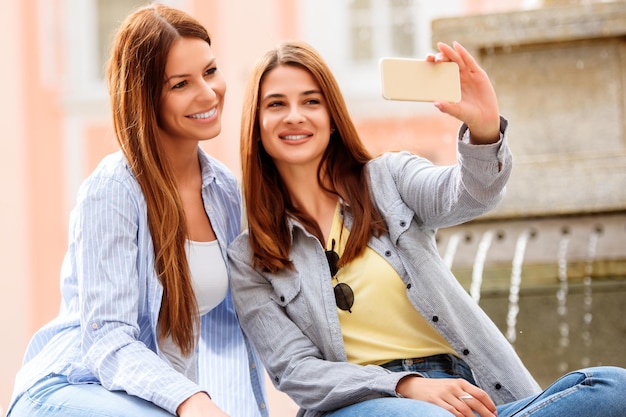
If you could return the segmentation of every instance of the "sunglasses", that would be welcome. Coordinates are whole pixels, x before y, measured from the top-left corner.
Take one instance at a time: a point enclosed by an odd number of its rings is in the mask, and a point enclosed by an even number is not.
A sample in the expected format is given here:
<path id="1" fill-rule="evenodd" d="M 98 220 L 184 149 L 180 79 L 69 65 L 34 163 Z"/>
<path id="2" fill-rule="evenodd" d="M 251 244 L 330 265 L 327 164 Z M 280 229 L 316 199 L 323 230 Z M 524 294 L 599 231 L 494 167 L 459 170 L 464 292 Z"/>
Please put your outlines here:
<path id="1" fill-rule="evenodd" d="M 351 313 L 351 308 L 354 303 L 354 295 L 353 291 L 349 285 L 344 283 L 339 283 L 334 286 L 334 293 L 337 307 L 342 310 Z M 334 251 L 335 241 L 333 238 L 331 250 L 326 250 L 325 252 L 329 266 L 330 274 L 333 279 L 337 279 L 336 275 L 339 269 L 338 264 L 340 258 L 337 252 Z"/>

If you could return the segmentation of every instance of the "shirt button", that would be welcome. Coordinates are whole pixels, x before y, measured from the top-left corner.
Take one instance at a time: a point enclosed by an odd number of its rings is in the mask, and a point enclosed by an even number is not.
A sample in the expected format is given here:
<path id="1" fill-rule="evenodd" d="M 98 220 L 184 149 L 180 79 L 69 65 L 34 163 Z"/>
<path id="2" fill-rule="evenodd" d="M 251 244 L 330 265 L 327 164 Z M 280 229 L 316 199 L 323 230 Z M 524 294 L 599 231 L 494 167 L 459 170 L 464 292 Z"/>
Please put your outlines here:
<path id="1" fill-rule="evenodd" d="M 256 363 L 251 363 L 251 365 L 250 365 L 252 369 L 255 369 L 256 367 Z"/>
<path id="2" fill-rule="evenodd" d="M 94 322 L 94 323 L 91 324 L 91 328 L 95 330 L 98 329 L 98 324 Z"/>
<path id="3" fill-rule="evenodd" d="M 259 407 L 262 409 L 265 409 L 266 408 L 266 404 L 264 403 L 260 403 Z"/>

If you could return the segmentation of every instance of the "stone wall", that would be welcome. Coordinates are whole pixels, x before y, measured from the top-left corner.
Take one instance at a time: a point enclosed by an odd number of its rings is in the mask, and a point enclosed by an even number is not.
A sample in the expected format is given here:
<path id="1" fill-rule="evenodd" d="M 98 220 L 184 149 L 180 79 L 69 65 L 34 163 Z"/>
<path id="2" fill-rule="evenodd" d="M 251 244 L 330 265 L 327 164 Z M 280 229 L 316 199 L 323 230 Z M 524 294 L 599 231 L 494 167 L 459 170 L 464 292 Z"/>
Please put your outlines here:
<path id="1" fill-rule="evenodd" d="M 433 39 L 448 42 L 457 40 L 472 51 L 489 74 L 496 88 L 502 112 L 511 122 L 510 144 L 514 152 L 515 166 L 506 200 L 489 216 L 494 217 L 558 215 L 626 210 L 626 2 L 620 1 L 519 11 L 507 13 L 440 19 L 433 22 Z"/>
<path id="2" fill-rule="evenodd" d="M 504 13 L 444 18 L 433 21 L 433 41 L 458 41 L 470 50 L 490 76 L 497 92 L 502 114 L 510 120 L 509 142 L 514 154 L 514 169 L 504 201 L 495 211 L 467 224 L 438 232 L 440 250 L 455 274 L 505 334 L 511 333 L 514 346 L 543 387 L 566 371 L 589 365 L 609 364 L 626 367 L 626 252 L 626 1 L 599 2 L 546 1 L 542 8 Z"/>

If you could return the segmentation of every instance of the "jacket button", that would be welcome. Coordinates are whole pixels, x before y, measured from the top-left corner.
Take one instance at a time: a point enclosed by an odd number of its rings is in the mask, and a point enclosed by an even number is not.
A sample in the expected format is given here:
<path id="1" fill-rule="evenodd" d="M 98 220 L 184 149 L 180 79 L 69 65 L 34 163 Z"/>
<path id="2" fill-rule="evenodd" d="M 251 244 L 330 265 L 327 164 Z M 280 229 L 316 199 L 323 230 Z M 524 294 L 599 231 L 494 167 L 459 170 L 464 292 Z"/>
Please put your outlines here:
<path id="1" fill-rule="evenodd" d="M 280 297 L 281 302 L 284 302 L 285 301 L 285 297 L 283 296 Z"/>
<path id="2" fill-rule="evenodd" d="M 391 255 L 391 251 L 387 250 L 386 252 L 385 250 L 385 255 L 386 257 L 390 257 Z"/>
<path id="3" fill-rule="evenodd" d="M 469 356 L 470 351 L 467 349 L 465 349 L 462 351 L 463 355 L 467 356 L 468 354 Z"/>
<path id="4" fill-rule="evenodd" d="M 495 389 L 498 390 L 500 390 L 502 387 L 500 383 L 496 383 L 495 385 Z"/>
<path id="5" fill-rule="evenodd" d="M 411 289 L 412 285 L 410 282 L 408 285 L 407 283 L 407 289 Z"/>
<path id="6" fill-rule="evenodd" d="M 438 322 L 439 319 L 438 316 L 433 316 L 432 319 L 433 322 Z"/>
<path id="7" fill-rule="evenodd" d="M 400 225 L 401 227 L 405 227 L 406 226 L 406 222 L 404 221 L 400 221 Z"/>

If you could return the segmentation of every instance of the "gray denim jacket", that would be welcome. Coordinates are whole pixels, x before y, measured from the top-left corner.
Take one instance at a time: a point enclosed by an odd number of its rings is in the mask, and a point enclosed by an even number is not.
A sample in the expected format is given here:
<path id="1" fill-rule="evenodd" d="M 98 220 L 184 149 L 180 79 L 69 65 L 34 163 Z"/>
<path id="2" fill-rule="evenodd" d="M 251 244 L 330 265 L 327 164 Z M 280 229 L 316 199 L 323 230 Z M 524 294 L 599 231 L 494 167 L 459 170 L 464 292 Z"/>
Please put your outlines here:
<path id="1" fill-rule="evenodd" d="M 443 336 L 472 369 L 478 383 L 498 405 L 538 393 L 540 388 L 505 337 L 457 281 L 439 255 L 435 240 L 436 229 L 469 221 L 495 207 L 501 199 L 511 171 L 512 158 L 506 140 L 507 121 L 502 119 L 502 136 L 499 142 L 489 145 L 469 145 L 466 125 L 459 131 L 458 164 L 449 167 L 435 166 L 427 160 L 404 152 L 387 153 L 371 161 L 367 167 L 370 178 L 373 197 L 388 226 L 389 233 L 370 240 L 369 245 L 392 265 L 404 282 L 410 302 Z M 291 256 L 295 269 L 272 274 L 256 271 L 251 266 L 251 252 L 246 231 L 229 247 L 234 302 L 243 328 L 257 349 L 275 387 L 288 394 L 301 408 L 297 416 L 318 417 L 329 411 L 368 399 L 396 395 L 395 388 L 399 380 L 410 373 L 393 373 L 379 366 L 362 366 L 347 362 L 327 261 L 322 245 L 297 222 L 291 221 L 293 243 Z M 351 227 L 352 219 L 347 213 L 343 218 L 347 228 Z"/>

